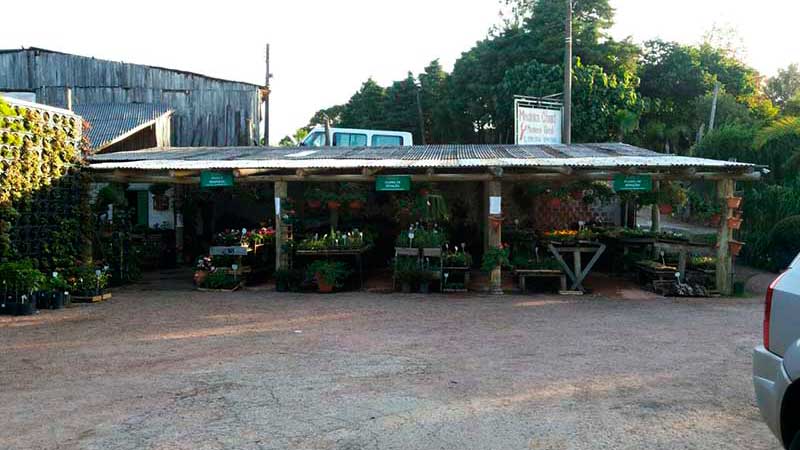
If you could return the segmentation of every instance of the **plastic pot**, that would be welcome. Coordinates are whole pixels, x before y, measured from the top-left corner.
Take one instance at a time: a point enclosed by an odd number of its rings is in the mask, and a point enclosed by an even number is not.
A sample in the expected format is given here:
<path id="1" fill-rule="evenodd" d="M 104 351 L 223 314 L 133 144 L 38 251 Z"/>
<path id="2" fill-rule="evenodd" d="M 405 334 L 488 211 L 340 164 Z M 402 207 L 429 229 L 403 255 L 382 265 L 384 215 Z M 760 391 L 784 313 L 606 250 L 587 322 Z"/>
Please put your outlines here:
<path id="1" fill-rule="evenodd" d="M 419 293 L 424 294 L 428 294 L 430 290 L 430 283 L 428 282 L 421 282 L 419 288 Z"/>
<path id="2" fill-rule="evenodd" d="M 331 200 L 332 201 L 328 201 L 327 204 L 328 209 L 334 210 L 338 210 L 340 208 L 341 204 L 339 201 Z"/>
<path id="3" fill-rule="evenodd" d="M 35 295 L 28 300 L 23 303 L 16 303 L 16 309 L 15 314 L 19 316 L 32 315 L 36 312 L 37 306 L 36 299 Z"/>
<path id="4" fill-rule="evenodd" d="M 727 204 L 728 208 L 733 209 L 739 209 L 741 206 L 742 202 L 742 198 L 740 197 L 731 197 L 727 198 Z"/>
<path id="5" fill-rule="evenodd" d="M 363 208 L 363 202 L 360 200 L 353 200 L 351 201 L 350 201 L 348 207 L 352 210 L 359 210 Z"/>

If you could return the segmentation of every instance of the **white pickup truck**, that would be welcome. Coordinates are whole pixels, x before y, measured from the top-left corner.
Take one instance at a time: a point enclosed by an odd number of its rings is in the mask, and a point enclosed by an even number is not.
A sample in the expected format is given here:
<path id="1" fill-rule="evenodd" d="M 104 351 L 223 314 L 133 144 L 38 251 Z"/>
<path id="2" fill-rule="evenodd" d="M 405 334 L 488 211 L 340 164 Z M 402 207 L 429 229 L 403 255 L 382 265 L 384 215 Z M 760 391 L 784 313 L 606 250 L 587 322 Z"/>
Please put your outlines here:
<path id="1" fill-rule="evenodd" d="M 780 275 L 770 286 L 766 295 L 763 329 L 763 344 L 755 349 L 753 355 L 753 378 L 757 401 L 763 417 L 769 427 L 781 441 L 785 448 L 792 450 L 800 450 L 800 256 L 798 256 L 786 272 Z"/>
<path id="2" fill-rule="evenodd" d="M 330 135 L 327 140 L 334 146 L 339 147 L 384 147 L 389 146 L 393 147 L 413 145 L 412 133 L 397 131 L 341 128 L 329 128 Z M 306 138 L 301 142 L 300 146 L 319 147 L 324 146 L 326 142 L 326 131 L 324 126 L 318 125 L 311 130 Z"/>

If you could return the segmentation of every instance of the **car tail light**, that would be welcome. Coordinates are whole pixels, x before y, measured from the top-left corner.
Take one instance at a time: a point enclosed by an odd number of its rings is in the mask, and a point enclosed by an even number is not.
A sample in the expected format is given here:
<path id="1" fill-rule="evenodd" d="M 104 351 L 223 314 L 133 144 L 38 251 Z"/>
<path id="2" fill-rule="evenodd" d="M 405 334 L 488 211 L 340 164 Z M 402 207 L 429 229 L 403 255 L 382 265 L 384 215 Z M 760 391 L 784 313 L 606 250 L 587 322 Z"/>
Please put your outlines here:
<path id="1" fill-rule="evenodd" d="M 765 308 L 763 326 L 763 339 L 764 347 L 769 350 L 770 346 L 769 336 L 770 332 L 771 312 L 774 293 L 775 288 L 786 273 L 785 271 L 784 273 L 778 276 L 770 285 L 767 291 L 765 301 Z"/>

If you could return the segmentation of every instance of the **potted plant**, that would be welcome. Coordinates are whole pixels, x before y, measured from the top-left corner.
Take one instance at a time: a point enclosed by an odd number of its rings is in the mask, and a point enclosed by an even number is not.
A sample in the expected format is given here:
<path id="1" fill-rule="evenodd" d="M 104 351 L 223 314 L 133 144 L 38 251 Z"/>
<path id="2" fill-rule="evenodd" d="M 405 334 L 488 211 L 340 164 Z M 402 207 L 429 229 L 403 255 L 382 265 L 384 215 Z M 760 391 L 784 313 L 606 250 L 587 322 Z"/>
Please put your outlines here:
<path id="1" fill-rule="evenodd" d="M 320 209 L 322 205 L 322 198 L 324 197 L 324 193 L 317 187 L 310 187 L 305 192 L 305 197 L 307 200 L 307 204 L 310 209 Z"/>
<path id="2" fill-rule="evenodd" d="M 402 292 L 407 294 L 411 292 L 413 286 L 417 284 L 420 280 L 420 272 L 417 259 L 410 257 L 400 257 L 395 265 L 395 277 L 398 283 L 400 284 Z"/>
<path id="3" fill-rule="evenodd" d="M 727 220 L 727 223 L 728 227 L 732 230 L 739 230 L 741 227 L 743 220 L 742 218 L 738 217 L 732 217 Z"/>
<path id="4" fill-rule="evenodd" d="M 741 206 L 743 199 L 740 197 L 730 197 L 726 199 L 728 208 L 733 209 L 739 209 Z"/>
<path id="5" fill-rule="evenodd" d="M 286 292 L 290 291 L 296 287 L 299 278 L 296 271 L 290 269 L 284 268 L 276 270 L 275 275 L 276 287 L 276 291 L 281 292 Z"/>
<path id="6" fill-rule="evenodd" d="M 488 273 L 499 267 L 510 267 L 509 254 L 510 252 L 507 244 L 504 244 L 498 247 L 493 247 L 488 249 L 483 256 L 481 268 L 483 271 Z"/>
<path id="7" fill-rule="evenodd" d="M 37 301 L 37 306 L 41 308 L 56 309 L 62 309 L 69 304 L 69 291 L 70 287 L 66 280 L 58 276 L 58 273 L 54 273 L 52 277 L 47 279 L 44 284 L 38 300 Z"/>
<path id="8" fill-rule="evenodd" d="M 319 293 L 330 293 L 336 288 L 342 287 L 344 281 L 350 273 L 350 271 L 345 263 L 338 261 L 318 260 L 310 264 L 306 270 L 307 276 L 313 279 L 317 285 Z"/>
<path id="9" fill-rule="evenodd" d="M 150 186 L 149 192 L 153 194 L 153 206 L 154 210 L 160 211 L 164 211 L 169 210 L 170 203 L 169 198 L 165 193 L 170 189 L 170 185 L 163 183 L 158 183 Z"/>
<path id="10" fill-rule="evenodd" d="M 740 253 L 742 249 L 745 244 L 746 243 L 734 240 L 730 240 L 732 241 L 729 241 L 729 247 L 732 255 L 735 256 L 739 256 Z"/>
<path id="11" fill-rule="evenodd" d="M 429 271 L 423 270 L 418 271 L 419 289 L 419 293 L 424 294 L 428 294 L 430 291 L 430 283 L 433 279 L 433 273 Z"/>
<path id="12" fill-rule="evenodd" d="M 208 256 L 205 256 L 198 259 L 195 272 L 193 278 L 195 286 L 199 286 L 203 285 L 209 273 L 211 273 L 214 269 L 212 262 L 212 257 Z"/>
<path id="13" fill-rule="evenodd" d="M 0 280 L 2 281 L 4 301 L 9 312 L 18 315 L 29 315 L 34 313 L 36 309 L 37 292 L 45 284 L 45 277 L 42 273 L 35 269 L 30 261 L 21 261 L 19 262 L 10 262 L 0 264 Z"/>

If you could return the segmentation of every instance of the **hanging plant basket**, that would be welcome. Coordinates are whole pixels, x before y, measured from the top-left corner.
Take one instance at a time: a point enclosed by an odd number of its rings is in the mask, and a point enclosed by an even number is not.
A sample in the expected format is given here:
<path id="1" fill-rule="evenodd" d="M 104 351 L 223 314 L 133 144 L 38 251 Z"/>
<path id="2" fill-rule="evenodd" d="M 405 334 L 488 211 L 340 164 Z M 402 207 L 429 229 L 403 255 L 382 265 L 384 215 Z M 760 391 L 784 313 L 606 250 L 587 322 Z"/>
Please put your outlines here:
<path id="1" fill-rule="evenodd" d="M 741 227 L 743 220 L 743 219 L 735 217 L 732 217 L 727 220 L 728 229 L 729 228 L 732 230 L 739 230 Z"/>
<path id="2" fill-rule="evenodd" d="M 310 209 L 315 209 L 313 210 L 320 209 L 322 205 L 322 204 L 321 200 L 317 199 L 312 199 L 307 201 L 307 204 Z"/>
<path id="3" fill-rule="evenodd" d="M 662 204 L 658 206 L 660 213 L 665 215 L 669 215 L 673 213 L 673 206 L 669 204 Z"/>
<path id="4" fill-rule="evenodd" d="M 732 241 L 729 241 L 729 248 L 733 256 L 739 256 L 740 253 L 742 249 L 745 244 L 746 243 L 734 240 L 730 240 Z"/>
<path id="5" fill-rule="evenodd" d="M 503 216 L 491 216 L 489 217 L 490 223 L 491 225 L 494 230 L 499 230 L 502 225 L 504 218 Z"/>
<path id="6" fill-rule="evenodd" d="M 327 202 L 327 205 L 328 209 L 334 210 L 338 210 L 341 206 L 341 202 L 335 200 L 331 200 Z"/>
<path id="7" fill-rule="evenodd" d="M 154 194 L 153 199 L 153 209 L 157 211 L 165 211 L 169 210 L 170 202 L 169 197 L 165 194 Z"/>
<path id="8" fill-rule="evenodd" d="M 363 201 L 359 200 L 353 200 L 351 201 L 350 201 L 348 207 L 352 210 L 360 210 L 364 207 Z"/>
<path id="9" fill-rule="evenodd" d="M 741 206 L 742 202 L 742 198 L 740 197 L 731 197 L 727 198 L 727 204 L 728 208 L 733 209 L 739 209 Z"/>

